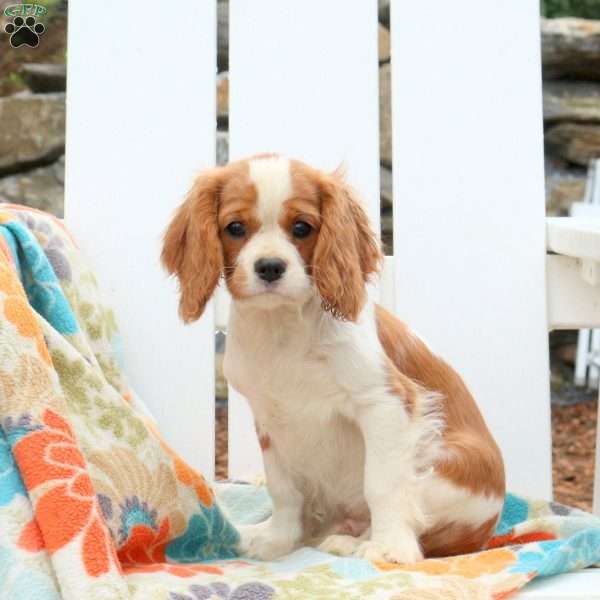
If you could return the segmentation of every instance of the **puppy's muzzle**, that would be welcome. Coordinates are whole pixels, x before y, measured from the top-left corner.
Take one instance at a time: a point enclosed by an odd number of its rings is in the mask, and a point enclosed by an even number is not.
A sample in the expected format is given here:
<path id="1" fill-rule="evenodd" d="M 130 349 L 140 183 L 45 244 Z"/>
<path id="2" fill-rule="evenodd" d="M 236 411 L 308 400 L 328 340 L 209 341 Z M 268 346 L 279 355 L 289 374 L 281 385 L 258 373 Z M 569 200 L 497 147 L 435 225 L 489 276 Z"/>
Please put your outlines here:
<path id="1" fill-rule="evenodd" d="M 281 278 L 286 270 L 286 264 L 282 259 L 276 258 L 261 258 L 255 262 L 254 269 L 259 278 L 267 283 L 271 283 Z"/>

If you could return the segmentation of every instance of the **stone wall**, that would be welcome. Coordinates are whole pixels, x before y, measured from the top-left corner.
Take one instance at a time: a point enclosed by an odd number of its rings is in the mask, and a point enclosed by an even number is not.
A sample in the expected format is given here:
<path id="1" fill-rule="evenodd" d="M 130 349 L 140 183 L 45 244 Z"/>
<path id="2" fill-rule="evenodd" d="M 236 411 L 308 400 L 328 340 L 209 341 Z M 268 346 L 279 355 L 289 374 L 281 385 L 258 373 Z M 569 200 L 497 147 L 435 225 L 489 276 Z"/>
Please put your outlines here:
<path id="1" fill-rule="evenodd" d="M 544 88 L 544 119 L 546 154 L 547 212 L 552 215 L 566 214 L 571 203 L 583 196 L 587 166 L 591 158 L 600 157 L 600 21 L 562 18 L 541 20 Z M 8 77 L 0 71 L 0 81 L 19 82 L 20 91 L 0 98 L 0 199 L 29 205 L 62 215 L 64 169 L 65 65 L 26 63 Z M 382 238 L 388 251 L 392 248 L 392 167 L 391 143 L 389 1 L 379 0 L 380 132 Z M 227 1 L 220 0 L 218 4 L 217 163 L 224 164 L 228 157 L 228 20 Z M 55 40 L 52 47 L 51 61 L 60 55 L 60 44 Z M 0 93 L 15 91 L 12 84 L 0 86 Z M 41 45 L 35 59 L 45 57 Z M 16 55 L 22 49 L 8 49 Z"/>
<path id="2" fill-rule="evenodd" d="M 583 197 L 587 167 L 591 159 L 600 158 L 600 21 L 569 18 L 555 19 L 542 19 L 543 96 L 546 160 L 547 214 L 552 215 L 566 215 L 571 204 Z"/>
<path id="3" fill-rule="evenodd" d="M 62 216 L 64 189 L 65 105 L 65 96 L 64 92 L 39 93 L 25 92 L 6 97 L 0 99 L 0 199 L 10 202 L 24 204 Z"/>
<path id="4" fill-rule="evenodd" d="M 4 28 L 9 19 L 3 15 L 4 7 L 16 3 L 10 0 L 0 0 L 0 201 L 5 201 L 24 204 L 62 216 L 64 189 L 65 103 L 66 71 L 64 62 L 66 57 L 67 0 L 55 0 L 46 4 L 48 11 L 43 20 L 45 31 L 38 46 L 34 48 L 24 45 L 13 49 Z"/>

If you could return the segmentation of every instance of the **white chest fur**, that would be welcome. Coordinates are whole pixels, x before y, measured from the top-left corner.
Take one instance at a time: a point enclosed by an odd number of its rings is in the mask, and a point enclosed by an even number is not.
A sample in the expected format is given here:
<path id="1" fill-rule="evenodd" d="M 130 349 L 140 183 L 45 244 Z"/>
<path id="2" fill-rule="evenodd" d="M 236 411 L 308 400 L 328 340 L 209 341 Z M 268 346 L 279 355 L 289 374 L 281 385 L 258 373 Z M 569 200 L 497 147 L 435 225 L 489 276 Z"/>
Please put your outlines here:
<path id="1" fill-rule="evenodd" d="M 332 515 L 363 506 L 364 442 L 354 418 L 361 397 L 366 391 L 382 385 L 381 349 L 377 341 L 359 324 L 340 323 L 321 311 L 319 306 L 308 305 L 302 310 L 254 311 L 250 314 L 234 306 L 231 313 L 224 367 L 229 382 L 248 399 L 260 432 L 268 434 L 274 452 L 304 495 L 307 503 L 314 504 L 318 497 L 318 511 Z M 364 352 L 372 344 L 371 352 Z"/>

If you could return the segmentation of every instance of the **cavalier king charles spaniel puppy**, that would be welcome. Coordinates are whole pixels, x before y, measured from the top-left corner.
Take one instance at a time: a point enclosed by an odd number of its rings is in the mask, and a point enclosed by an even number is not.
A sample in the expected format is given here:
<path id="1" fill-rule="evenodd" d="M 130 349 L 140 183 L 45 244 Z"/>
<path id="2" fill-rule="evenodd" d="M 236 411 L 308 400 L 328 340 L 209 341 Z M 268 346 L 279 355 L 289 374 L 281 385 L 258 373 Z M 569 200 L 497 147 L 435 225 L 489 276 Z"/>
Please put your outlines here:
<path id="1" fill-rule="evenodd" d="M 224 367 L 227 379 L 251 404 L 262 451 L 268 490 L 273 502 L 272 516 L 263 523 L 241 528 L 240 550 L 245 556 L 266 560 L 278 558 L 307 543 L 333 553 L 381 561 L 402 562 L 474 552 L 484 547 L 494 532 L 503 504 L 505 485 L 502 456 L 461 376 L 402 322 L 368 297 L 367 282 L 378 272 L 382 258 L 381 247 L 356 196 L 339 173 L 327 174 L 294 160 L 271 154 L 260 155 L 201 173 L 166 231 L 161 262 L 180 282 L 180 315 L 186 323 L 199 318 L 222 276 L 232 297 Z"/>

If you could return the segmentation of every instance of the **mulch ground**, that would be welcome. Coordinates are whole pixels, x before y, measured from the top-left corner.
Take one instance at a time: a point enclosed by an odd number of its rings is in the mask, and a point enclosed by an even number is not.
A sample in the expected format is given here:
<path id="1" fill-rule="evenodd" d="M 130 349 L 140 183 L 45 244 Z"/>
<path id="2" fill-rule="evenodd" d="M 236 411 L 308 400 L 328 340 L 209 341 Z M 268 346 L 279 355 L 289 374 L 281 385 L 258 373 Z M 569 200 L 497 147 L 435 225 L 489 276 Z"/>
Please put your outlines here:
<path id="1" fill-rule="evenodd" d="M 216 479 L 227 479 L 228 474 L 227 467 L 228 456 L 227 419 L 227 409 L 223 406 L 217 406 L 216 411 L 216 429 L 215 452 L 216 456 L 215 467 L 215 473 Z"/>
<path id="2" fill-rule="evenodd" d="M 590 511 L 592 506 L 597 410 L 597 401 L 589 401 L 567 406 L 552 406 L 553 454 L 553 479 L 555 500 L 561 503 Z M 218 479 L 227 479 L 227 411 L 225 407 L 218 407 L 216 413 L 216 475 Z"/>
<path id="3" fill-rule="evenodd" d="M 597 401 L 589 401 L 567 406 L 552 406 L 553 452 L 553 480 L 555 500 L 561 503 L 590 511 L 592 506 L 594 472 L 597 413 Z"/>

